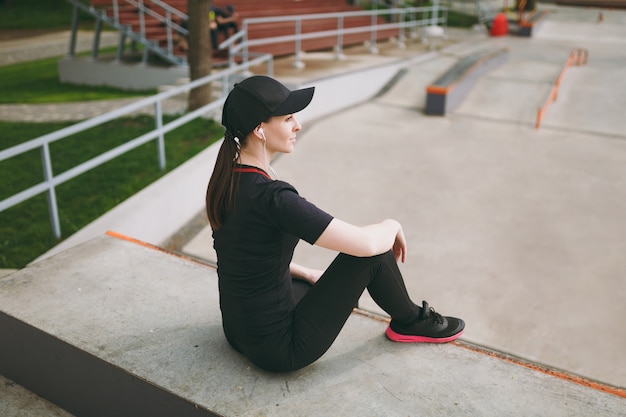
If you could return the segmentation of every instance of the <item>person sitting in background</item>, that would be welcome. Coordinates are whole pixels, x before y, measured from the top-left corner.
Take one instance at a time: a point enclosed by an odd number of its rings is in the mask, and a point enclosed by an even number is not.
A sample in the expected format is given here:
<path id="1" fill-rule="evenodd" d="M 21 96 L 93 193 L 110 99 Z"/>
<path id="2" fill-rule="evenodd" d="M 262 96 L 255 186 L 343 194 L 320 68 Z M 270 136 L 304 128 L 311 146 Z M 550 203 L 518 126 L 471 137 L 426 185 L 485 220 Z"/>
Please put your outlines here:
<path id="1" fill-rule="evenodd" d="M 233 28 L 233 35 L 238 31 L 238 26 L 237 22 L 240 16 L 235 11 L 233 5 L 229 5 L 223 8 L 211 6 L 210 18 L 211 26 L 211 36 L 212 46 L 214 50 L 218 50 L 219 40 L 219 34 L 224 33 L 224 39 L 228 39 L 231 35 L 229 30 Z"/>

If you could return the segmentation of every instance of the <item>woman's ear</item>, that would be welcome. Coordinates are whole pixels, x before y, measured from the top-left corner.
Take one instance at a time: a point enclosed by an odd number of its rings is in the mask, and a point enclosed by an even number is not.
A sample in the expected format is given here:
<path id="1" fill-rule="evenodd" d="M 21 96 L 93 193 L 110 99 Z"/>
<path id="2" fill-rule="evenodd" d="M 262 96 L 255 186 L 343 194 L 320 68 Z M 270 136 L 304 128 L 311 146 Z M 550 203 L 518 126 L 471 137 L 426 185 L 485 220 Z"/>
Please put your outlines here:
<path id="1" fill-rule="evenodd" d="M 260 124 L 254 131 L 256 136 L 260 139 L 262 139 L 265 143 L 266 139 L 263 128 Z"/>

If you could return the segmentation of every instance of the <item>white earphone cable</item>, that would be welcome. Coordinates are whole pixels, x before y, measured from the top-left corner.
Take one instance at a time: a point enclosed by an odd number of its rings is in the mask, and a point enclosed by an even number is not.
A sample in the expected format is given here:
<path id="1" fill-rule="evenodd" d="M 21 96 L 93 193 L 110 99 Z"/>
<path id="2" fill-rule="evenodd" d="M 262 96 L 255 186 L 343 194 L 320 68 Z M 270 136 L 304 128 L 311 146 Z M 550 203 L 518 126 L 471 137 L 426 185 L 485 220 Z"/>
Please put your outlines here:
<path id="1" fill-rule="evenodd" d="M 269 168 L 272 173 L 276 179 L 280 179 L 278 175 L 271 165 L 268 161 L 266 148 L 266 144 L 267 140 L 264 133 L 263 129 L 260 129 L 259 131 L 263 137 L 264 141 L 264 155 L 265 163 Z"/>

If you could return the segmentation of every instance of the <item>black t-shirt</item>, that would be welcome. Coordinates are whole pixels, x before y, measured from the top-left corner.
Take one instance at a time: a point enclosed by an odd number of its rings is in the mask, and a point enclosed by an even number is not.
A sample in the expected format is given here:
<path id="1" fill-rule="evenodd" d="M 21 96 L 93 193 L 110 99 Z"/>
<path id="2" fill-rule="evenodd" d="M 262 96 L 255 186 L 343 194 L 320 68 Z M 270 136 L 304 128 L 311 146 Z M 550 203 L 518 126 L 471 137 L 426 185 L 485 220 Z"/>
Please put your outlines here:
<path id="1" fill-rule="evenodd" d="M 236 328 L 248 337 L 261 336 L 291 325 L 291 313 L 295 307 L 289 269 L 295 247 L 301 238 L 313 245 L 332 220 L 331 216 L 300 196 L 294 188 L 286 182 L 273 180 L 263 171 L 257 168 L 242 165 L 237 167 L 239 182 L 234 212 L 225 219 L 221 228 L 213 232 L 214 246 L 217 253 L 220 300 L 223 321 L 229 323 L 229 328 Z"/>

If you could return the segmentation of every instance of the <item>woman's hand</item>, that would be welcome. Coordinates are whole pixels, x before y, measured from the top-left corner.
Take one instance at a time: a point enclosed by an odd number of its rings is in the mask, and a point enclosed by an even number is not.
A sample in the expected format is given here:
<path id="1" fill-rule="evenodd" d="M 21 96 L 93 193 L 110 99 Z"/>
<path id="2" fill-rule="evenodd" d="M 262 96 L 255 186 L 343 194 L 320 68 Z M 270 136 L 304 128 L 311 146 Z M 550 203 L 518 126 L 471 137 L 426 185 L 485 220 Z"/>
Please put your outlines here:
<path id="1" fill-rule="evenodd" d="M 397 262 L 401 262 L 404 263 L 406 259 L 407 251 L 407 246 L 405 237 L 401 225 L 396 235 L 392 249 L 394 253 Z"/>
<path id="2" fill-rule="evenodd" d="M 309 269 L 307 268 L 309 272 L 304 279 L 309 283 L 313 285 L 319 280 L 322 275 L 324 271 L 315 269 Z"/>
<path id="3" fill-rule="evenodd" d="M 292 262 L 290 265 L 290 272 L 292 277 L 303 280 L 309 283 L 309 284 L 314 285 L 320 278 L 324 271 L 315 269 L 308 268 Z"/>

